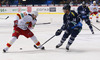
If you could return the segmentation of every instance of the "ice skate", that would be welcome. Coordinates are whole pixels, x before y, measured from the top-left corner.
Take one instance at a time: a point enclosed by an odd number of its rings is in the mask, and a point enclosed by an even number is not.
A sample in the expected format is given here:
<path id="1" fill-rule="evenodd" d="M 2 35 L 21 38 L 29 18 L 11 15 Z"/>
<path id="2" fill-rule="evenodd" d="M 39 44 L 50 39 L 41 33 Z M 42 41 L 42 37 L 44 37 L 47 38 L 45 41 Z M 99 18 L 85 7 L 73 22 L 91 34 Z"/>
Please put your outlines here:
<path id="1" fill-rule="evenodd" d="M 56 48 L 58 48 L 62 46 L 64 44 L 62 43 L 58 43 L 60 44 L 56 45 Z"/>

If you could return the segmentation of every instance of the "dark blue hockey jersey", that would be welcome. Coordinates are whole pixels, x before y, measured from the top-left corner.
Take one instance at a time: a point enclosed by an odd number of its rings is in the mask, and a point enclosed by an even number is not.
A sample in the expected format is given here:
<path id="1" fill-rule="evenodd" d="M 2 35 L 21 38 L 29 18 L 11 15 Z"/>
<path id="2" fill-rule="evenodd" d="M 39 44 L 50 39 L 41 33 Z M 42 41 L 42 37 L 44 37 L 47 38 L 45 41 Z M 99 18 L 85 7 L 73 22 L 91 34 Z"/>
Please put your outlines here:
<path id="1" fill-rule="evenodd" d="M 88 7 L 86 5 L 85 9 L 83 6 L 79 6 L 77 10 L 78 12 L 78 13 L 82 19 L 87 19 L 89 16 L 90 11 Z"/>
<path id="2" fill-rule="evenodd" d="M 79 18 L 77 13 L 75 11 L 71 10 L 69 14 L 67 14 L 65 13 L 63 17 L 63 24 L 65 24 L 61 27 L 63 28 L 64 25 L 65 25 L 65 26 L 70 28 L 74 26 L 80 22 L 80 18 Z"/>

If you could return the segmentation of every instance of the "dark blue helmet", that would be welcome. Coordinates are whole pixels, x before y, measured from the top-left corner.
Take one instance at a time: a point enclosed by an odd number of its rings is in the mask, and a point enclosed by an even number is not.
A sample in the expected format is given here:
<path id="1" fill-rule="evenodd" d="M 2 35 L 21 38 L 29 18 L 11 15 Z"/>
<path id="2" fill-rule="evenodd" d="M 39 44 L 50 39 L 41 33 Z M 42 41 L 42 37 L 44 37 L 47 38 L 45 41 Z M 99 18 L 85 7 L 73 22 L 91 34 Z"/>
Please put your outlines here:
<path id="1" fill-rule="evenodd" d="M 84 1 L 83 0 L 82 5 L 86 5 L 86 2 Z"/>
<path id="2" fill-rule="evenodd" d="M 83 0 L 82 5 L 85 9 L 86 5 L 86 2 L 84 1 Z"/>
<path id="3" fill-rule="evenodd" d="M 68 4 L 66 5 L 62 8 L 65 10 L 69 9 L 67 10 L 70 10 L 71 6 Z"/>

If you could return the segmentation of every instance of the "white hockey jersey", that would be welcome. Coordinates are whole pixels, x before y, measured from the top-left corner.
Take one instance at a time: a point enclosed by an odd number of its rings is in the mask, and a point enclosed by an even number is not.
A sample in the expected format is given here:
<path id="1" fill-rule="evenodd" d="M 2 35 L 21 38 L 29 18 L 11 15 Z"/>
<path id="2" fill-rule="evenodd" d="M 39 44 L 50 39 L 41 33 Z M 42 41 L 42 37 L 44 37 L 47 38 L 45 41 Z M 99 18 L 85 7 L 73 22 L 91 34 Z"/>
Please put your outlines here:
<path id="1" fill-rule="evenodd" d="M 93 12 L 98 12 L 98 5 L 95 5 L 91 4 L 90 7 L 90 11 Z"/>
<path id="2" fill-rule="evenodd" d="M 18 13 L 15 19 L 16 20 L 18 21 L 17 26 L 18 27 L 23 30 L 32 29 L 33 29 L 37 21 L 36 18 L 34 21 L 33 19 L 30 15 L 26 14 L 25 16 L 22 12 L 21 14 Z M 30 26 L 29 27 L 29 25 L 30 25 Z"/>
<path id="3" fill-rule="evenodd" d="M 23 16 L 25 17 L 19 20 L 18 21 L 18 25 L 17 26 L 23 30 L 27 30 L 27 28 L 31 29 L 34 28 L 35 25 L 37 20 L 33 20 L 31 16 L 27 15 L 28 16 Z M 27 27 L 29 26 L 30 23 L 31 25 L 31 27 Z"/>

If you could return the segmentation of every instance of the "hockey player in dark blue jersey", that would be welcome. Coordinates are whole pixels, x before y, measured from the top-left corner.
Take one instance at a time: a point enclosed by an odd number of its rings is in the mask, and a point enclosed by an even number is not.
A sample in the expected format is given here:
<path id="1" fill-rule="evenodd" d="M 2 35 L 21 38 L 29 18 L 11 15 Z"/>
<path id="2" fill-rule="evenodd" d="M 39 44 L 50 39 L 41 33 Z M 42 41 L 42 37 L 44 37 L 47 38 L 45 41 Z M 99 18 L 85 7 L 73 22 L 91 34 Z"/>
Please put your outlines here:
<path id="1" fill-rule="evenodd" d="M 78 10 L 78 14 L 81 18 L 81 19 L 85 21 L 85 22 L 89 27 L 93 35 L 94 33 L 94 32 L 90 21 L 89 16 L 90 11 L 88 7 L 88 5 L 87 7 L 85 2 L 82 2 L 82 5 L 78 7 L 77 12 Z"/>
<path id="2" fill-rule="evenodd" d="M 71 8 L 71 6 L 69 5 L 67 5 L 63 7 L 63 10 L 65 14 L 64 13 L 63 20 L 63 26 L 59 29 L 57 30 L 55 34 L 56 36 L 60 35 L 62 31 L 66 31 L 65 32 L 60 42 L 56 47 L 57 48 L 58 48 L 63 45 L 63 44 L 70 35 L 71 35 L 71 36 L 66 47 L 67 50 L 69 50 L 70 45 L 71 45 L 77 36 L 80 32 L 82 28 L 82 23 L 80 22 L 82 22 L 75 11 L 70 10 Z"/>

